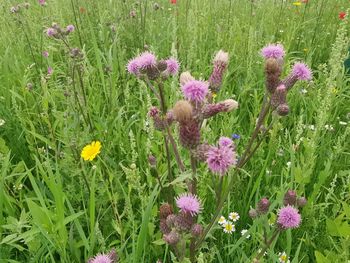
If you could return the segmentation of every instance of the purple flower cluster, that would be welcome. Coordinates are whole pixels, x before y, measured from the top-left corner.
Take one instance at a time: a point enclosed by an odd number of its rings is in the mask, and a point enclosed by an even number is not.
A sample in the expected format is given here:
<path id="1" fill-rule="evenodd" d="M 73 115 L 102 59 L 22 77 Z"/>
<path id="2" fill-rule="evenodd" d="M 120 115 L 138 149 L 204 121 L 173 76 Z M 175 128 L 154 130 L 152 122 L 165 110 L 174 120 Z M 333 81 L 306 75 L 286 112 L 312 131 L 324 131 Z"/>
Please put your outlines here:
<path id="1" fill-rule="evenodd" d="M 191 80 L 193 81 L 189 81 L 184 85 L 182 86 L 182 90 L 185 98 L 195 103 L 202 103 L 205 99 L 207 95 L 209 90 L 208 89 L 209 85 L 207 82 L 195 80 Z"/>
<path id="2" fill-rule="evenodd" d="M 278 59 L 282 59 L 285 55 L 285 53 L 283 45 L 279 44 L 270 44 L 266 46 L 261 50 L 261 55 L 266 59 L 271 58 Z"/>

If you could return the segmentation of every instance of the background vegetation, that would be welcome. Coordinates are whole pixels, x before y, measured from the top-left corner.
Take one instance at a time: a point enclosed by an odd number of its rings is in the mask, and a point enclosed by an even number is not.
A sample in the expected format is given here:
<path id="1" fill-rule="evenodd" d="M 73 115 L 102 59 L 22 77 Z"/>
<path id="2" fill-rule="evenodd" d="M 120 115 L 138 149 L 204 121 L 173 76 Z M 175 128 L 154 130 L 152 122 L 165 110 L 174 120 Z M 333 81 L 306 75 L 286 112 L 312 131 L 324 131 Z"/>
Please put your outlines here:
<path id="1" fill-rule="evenodd" d="M 195 77 L 209 78 L 213 54 L 220 49 L 230 52 L 230 63 L 222 91 L 217 98 L 234 97 L 240 104 L 240 108 L 234 113 L 217 117 L 210 122 L 204 136 L 207 141 L 213 143 L 221 136 L 230 136 L 233 132 L 241 135 L 238 145 L 238 154 L 246 143 L 253 128 L 264 93 L 263 61 L 258 52 L 267 43 L 280 42 L 286 47 L 288 64 L 303 58 L 314 70 L 314 81 L 309 84 L 299 84 L 289 96 L 291 113 L 274 127 L 269 138 L 246 167 L 246 173 L 238 179 L 223 212 L 237 211 L 241 217 L 233 236 L 225 234 L 218 226 L 210 235 L 200 257 L 201 262 L 247 262 L 259 248 L 259 226 L 248 217 L 247 212 L 262 196 L 269 196 L 278 203 L 287 189 L 298 189 L 298 194 L 307 196 L 308 204 L 303 210 L 303 223 L 299 229 L 285 232 L 265 258 L 267 262 L 278 262 L 278 252 L 286 251 L 292 262 L 347 262 L 350 257 L 350 185 L 349 138 L 350 104 L 349 79 L 344 73 L 343 64 L 349 45 L 349 22 L 338 18 L 338 13 L 350 7 L 349 0 L 311 0 L 298 6 L 292 4 L 295 1 L 180 0 L 175 5 L 163 0 L 158 1 L 160 8 L 155 10 L 154 1 L 108 0 L 48 0 L 46 6 L 40 6 L 36 0 L 29 1 L 30 7 L 14 14 L 9 9 L 19 2 L 7 0 L 0 3 L 0 62 L 0 118 L 5 122 L 0 128 L 0 262 L 82 262 L 98 252 L 116 248 L 122 262 L 171 262 L 169 250 L 161 239 L 158 224 L 158 208 L 164 197 L 160 195 L 157 180 L 151 174 L 147 157 L 151 153 L 157 157 L 160 173 L 166 176 L 166 166 L 161 133 L 155 131 L 146 113 L 153 100 L 145 85 L 126 73 L 125 66 L 128 60 L 147 46 L 160 57 L 176 56 L 181 63 L 181 70 L 190 70 Z M 48 38 L 44 32 L 54 21 L 63 26 L 74 24 L 77 30 L 68 37 L 70 45 L 83 50 L 84 58 L 79 65 L 83 69 L 81 75 L 72 78 L 73 62 L 62 42 Z M 199 221 L 208 222 L 215 206 L 215 194 L 212 189 L 213 176 L 203 166 L 200 172 L 199 195 L 205 204 Z M 102 151 L 97 160 L 90 163 L 84 162 L 80 156 L 81 148 L 93 140 L 101 140 Z M 178 80 L 175 78 L 165 86 L 170 105 L 181 96 Z M 250 229 L 251 239 L 243 239 L 239 232 L 243 228 Z M 172 170 L 181 178 L 180 173 L 174 161 Z M 48 58 L 41 56 L 44 49 L 50 53 Z M 53 75 L 47 75 L 47 67 L 52 67 Z M 129 16 L 132 10 L 136 11 L 136 17 Z M 88 95 L 84 101 L 82 87 Z M 92 122 L 93 130 L 89 129 L 88 122 Z M 176 191 L 183 192 L 180 186 Z"/>

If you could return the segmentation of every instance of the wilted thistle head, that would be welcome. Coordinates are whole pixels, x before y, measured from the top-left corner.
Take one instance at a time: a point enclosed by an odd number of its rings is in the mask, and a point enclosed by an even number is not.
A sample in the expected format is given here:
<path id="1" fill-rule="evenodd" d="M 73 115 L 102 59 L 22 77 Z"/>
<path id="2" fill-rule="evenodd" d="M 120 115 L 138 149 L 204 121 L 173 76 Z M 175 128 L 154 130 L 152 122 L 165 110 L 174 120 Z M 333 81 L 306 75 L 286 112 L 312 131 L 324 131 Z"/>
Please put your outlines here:
<path id="1" fill-rule="evenodd" d="M 186 84 L 186 83 L 190 81 L 195 80 L 193 76 L 187 71 L 182 73 L 181 72 L 180 79 L 180 83 L 182 86 Z"/>
<path id="2" fill-rule="evenodd" d="M 285 104 L 286 103 L 287 95 L 287 87 L 286 89 L 285 85 L 281 84 L 276 88 L 271 96 L 271 105 L 275 107 L 276 107 L 281 104 Z"/>
<path id="3" fill-rule="evenodd" d="M 213 61 L 215 63 L 213 64 L 218 63 L 219 63 L 227 65 L 229 60 L 229 55 L 228 53 L 223 51 L 224 50 L 219 50 L 216 54 Z"/>
<path id="4" fill-rule="evenodd" d="M 288 190 L 285 194 L 284 196 L 283 203 L 285 206 L 289 205 L 294 206 L 292 205 L 296 205 L 297 199 L 297 195 L 296 191 L 292 190 Z"/>
<path id="5" fill-rule="evenodd" d="M 176 204 L 180 211 L 184 213 L 188 213 L 193 216 L 198 215 L 201 209 L 201 204 L 197 196 L 190 193 L 183 193 L 176 198 Z"/>
<path id="6" fill-rule="evenodd" d="M 311 69 L 305 64 L 299 62 L 294 64 L 292 72 L 293 72 L 294 77 L 295 77 L 299 80 L 304 80 L 308 81 L 312 79 L 312 73 Z"/>
<path id="7" fill-rule="evenodd" d="M 279 210 L 278 215 L 277 222 L 280 228 L 284 229 L 295 228 L 299 227 L 299 226 L 301 222 L 301 217 L 297 209 L 289 205 L 284 207 Z"/>
<path id="8" fill-rule="evenodd" d="M 249 217 L 251 217 L 253 219 L 257 217 L 258 215 L 258 213 L 256 209 L 252 208 L 250 209 L 248 215 L 249 213 Z"/>
<path id="9" fill-rule="evenodd" d="M 232 147 L 222 146 L 217 147 L 213 146 L 211 147 L 210 147 L 207 153 L 207 163 L 209 168 L 211 172 L 218 174 L 221 176 L 225 175 L 229 168 L 236 163 L 236 156 L 234 151 Z"/>
<path id="10" fill-rule="evenodd" d="M 192 106 L 188 101 L 184 100 L 177 101 L 173 108 L 173 113 L 176 120 L 181 123 L 181 122 L 185 122 L 189 121 L 192 117 L 192 113 L 193 111 Z"/>
<path id="11" fill-rule="evenodd" d="M 257 212 L 260 214 L 266 214 L 268 212 L 270 205 L 270 201 L 265 197 L 263 198 L 258 202 L 257 207 Z"/>
<path id="12" fill-rule="evenodd" d="M 278 44 L 270 44 L 266 46 L 261 50 L 261 55 L 266 59 L 270 58 L 281 59 L 284 57 L 285 53 L 283 46 L 284 45 Z"/>
<path id="13" fill-rule="evenodd" d="M 208 93 L 208 89 L 209 85 L 207 82 L 195 80 L 193 80 L 188 82 L 182 86 L 182 90 L 185 98 L 195 103 L 202 103 L 205 99 Z"/>

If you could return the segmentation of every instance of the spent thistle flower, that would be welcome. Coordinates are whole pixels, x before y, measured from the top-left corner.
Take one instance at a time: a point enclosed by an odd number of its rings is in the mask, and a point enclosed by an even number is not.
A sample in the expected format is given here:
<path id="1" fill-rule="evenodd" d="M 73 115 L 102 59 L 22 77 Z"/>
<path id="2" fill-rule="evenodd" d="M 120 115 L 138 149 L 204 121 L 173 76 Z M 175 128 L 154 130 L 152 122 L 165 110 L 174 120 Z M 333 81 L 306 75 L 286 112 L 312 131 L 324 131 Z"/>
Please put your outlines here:
<path id="1" fill-rule="evenodd" d="M 284 207 L 279 210 L 278 215 L 277 222 L 279 226 L 283 229 L 295 228 L 299 227 L 299 226 L 301 222 L 301 217 L 297 209 L 289 205 Z"/>
<path id="2" fill-rule="evenodd" d="M 192 117 L 192 113 L 193 111 L 192 106 L 188 101 L 184 100 L 177 101 L 173 108 L 173 111 L 174 117 L 178 122 L 183 123 L 189 121 Z"/>
<path id="3" fill-rule="evenodd" d="M 179 242 L 180 238 L 180 237 L 179 233 L 175 230 L 172 230 L 169 234 L 165 234 L 163 237 L 164 241 L 168 243 L 170 245 L 175 245 Z"/>
<path id="4" fill-rule="evenodd" d="M 213 71 L 209 79 L 210 87 L 211 90 L 217 92 L 222 84 L 224 73 L 227 67 L 229 58 L 228 53 L 224 52 L 225 51 L 220 50 L 216 55 L 213 61 L 214 67 L 213 66 Z"/>
<path id="5" fill-rule="evenodd" d="M 183 193 L 176 198 L 176 204 L 179 209 L 184 213 L 188 213 L 192 215 L 193 216 L 198 215 L 201 209 L 201 204 L 197 196 L 190 193 Z"/>
<path id="6" fill-rule="evenodd" d="M 167 203 L 165 203 L 161 205 L 159 209 L 160 213 L 160 218 L 162 219 L 166 219 L 169 215 L 173 214 L 173 209 L 171 205 Z"/>

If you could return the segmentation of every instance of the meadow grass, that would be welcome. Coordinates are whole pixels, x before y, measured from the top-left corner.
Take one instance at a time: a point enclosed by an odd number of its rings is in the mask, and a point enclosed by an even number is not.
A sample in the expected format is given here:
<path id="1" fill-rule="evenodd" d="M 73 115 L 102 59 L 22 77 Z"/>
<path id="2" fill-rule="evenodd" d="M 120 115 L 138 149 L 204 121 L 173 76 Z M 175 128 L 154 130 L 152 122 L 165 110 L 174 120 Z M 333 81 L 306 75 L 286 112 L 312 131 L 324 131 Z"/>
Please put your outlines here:
<path id="1" fill-rule="evenodd" d="M 263 61 L 259 54 L 260 49 L 268 43 L 282 42 L 287 52 L 285 69 L 290 69 L 291 63 L 303 59 L 313 68 L 314 78 L 311 83 L 298 84 L 288 96 L 291 113 L 276 123 L 265 141 L 238 177 L 231 172 L 227 177 L 236 181 L 222 212 L 225 216 L 233 210 L 241 214 L 235 234 L 227 235 L 217 224 L 210 232 L 198 256 L 198 262 L 250 262 L 261 246 L 261 222 L 249 219 L 248 212 L 265 195 L 275 200 L 271 206 L 277 209 L 287 189 L 294 189 L 309 200 L 303 211 L 301 228 L 284 232 L 268 251 L 265 262 L 278 262 L 278 253 L 285 251 L 292 262 L 347 262 L 350 258 L 350 185 L 349 138 L 350 128 L 349 79 L 343 68 L 350 42 L 348 19 L 340 20 L 337 14 L 350 6 L 347 0 L 310 0 L 300 6 L 293 5 L 293 1 L 262 0 L 258 1 L 218 0 L 178 0 L 175 6 L 164 0 L 159 1 L 160 9 L 154 10 L 154 1 L 106 0 L 48 0 L 46 6 L 40 6 L 36 0 L 29 1 L 30 7 L 14 14 L 9 9 L 18 2 L 9 0 L 0 2 L 0 51 L 0 116 L 5 122 L 0 129 L 0 262 L 84 262 L 95 254 L 116 248 L 121 262 L 176 262 L 169 248 L 165 243 L 159 230 L 158 208 L 167 199 L 148 163 L 148 154 L 156 156 L 160 178 L 163 184 L 169 184 L 162 134 L 154 128 L 146 112 L 156 101 L 144 83 L 127 74 L 125 66 L 129 60 L 143 50 L 145 45 L 160 57 L 175 56 L 181 63 L 181 71 L 189 70 L 197 78 L 207 79 L 210 75 L 212 55 L 221 48 L 230 53 L 230 63 L 218 100 L 231 97 L 241 104 L 237 112 L 213 118 L 204 128 L 203 139 L 213 144 L 221 135 L 230 137 L 233 132 L 241 135 L 237 147 L 238 155 L 242 153 L 252 131 L 264 94 L 264 78 Z M 198 193 L 204 207 L 198 221 L 207 224 L 216 208 L 215 178 L 203 164 L 199 169 Z M 47 37 L 44 32 L 54 21 L 63 26 L 74 23 L 76 30 L 69 37 L 69 46 L 81 48 L 84 57 L 78 64 L 71 59 L 64 43 Z M 102 142 L 101 154 L 93 162 L 84 162 L 80 156 L 81 149 L 95 139 Z M 166 101 L 172 106 L 181 97 L 178 78 L 174 78 L 165 85 Z M 181 173 L 174 160 L 171 164 L 176 194 L 183 192 L 187 173 Z M 249 229 L 250 239 L 240 236 L 241 229 Z M 187 158 L 189 154 L 180 147 L 180 155 Z M 50 53 L 48 58 L 41 56 L 44 49 Z M 46 75 L 49 65 L 53 70 L 53 75 Z M 136 17 L 129 16 L 132 10 L 136 11 Z M 269 213 L 272 221 L 276 214 Z"/>

